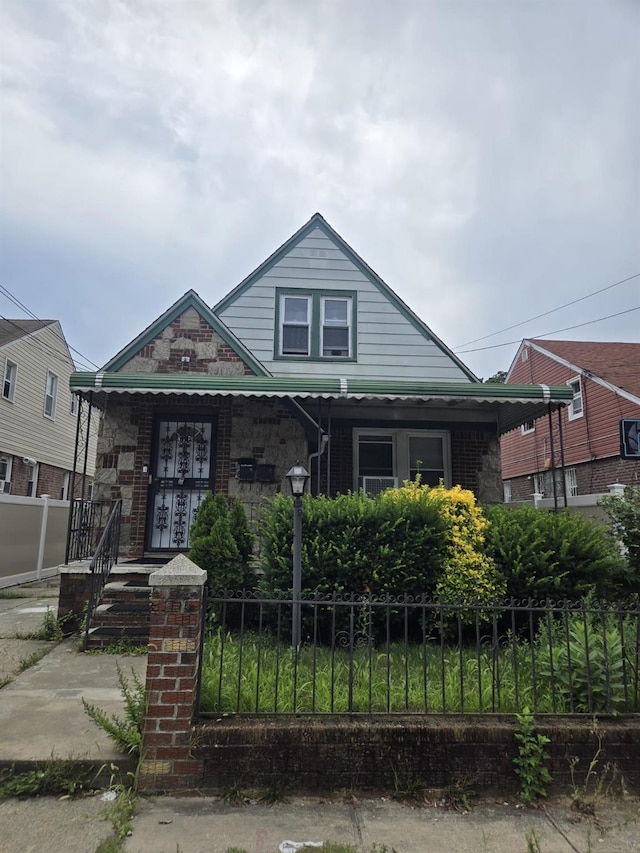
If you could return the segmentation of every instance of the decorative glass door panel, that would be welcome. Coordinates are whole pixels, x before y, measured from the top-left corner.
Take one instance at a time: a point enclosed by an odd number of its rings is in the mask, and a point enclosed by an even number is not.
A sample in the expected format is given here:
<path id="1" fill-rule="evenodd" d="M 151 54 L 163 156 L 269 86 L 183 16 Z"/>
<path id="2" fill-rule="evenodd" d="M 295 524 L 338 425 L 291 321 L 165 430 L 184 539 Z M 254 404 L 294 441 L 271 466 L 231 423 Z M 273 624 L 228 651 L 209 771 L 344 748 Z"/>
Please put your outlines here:
<path id="1" fill-rule="evenodd" d="M 148 544 L 149 550 L 187 550 L 189 546 L 189 530 L 199 506 L 210 488 L 213 469 L 212 458 L 212 424 L 211 420 L 174 418 L 159 420 L 156 426 L 155 451 L 151 483 L 151 508 Z"/>

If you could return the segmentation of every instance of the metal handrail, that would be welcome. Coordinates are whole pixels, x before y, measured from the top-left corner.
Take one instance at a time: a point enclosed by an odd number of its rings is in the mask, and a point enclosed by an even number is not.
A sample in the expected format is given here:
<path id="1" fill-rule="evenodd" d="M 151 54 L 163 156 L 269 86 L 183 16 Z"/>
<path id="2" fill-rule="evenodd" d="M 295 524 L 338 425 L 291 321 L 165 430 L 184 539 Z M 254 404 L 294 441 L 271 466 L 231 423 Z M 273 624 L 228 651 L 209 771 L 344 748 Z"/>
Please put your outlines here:
<path id="1" fill-rule="evenodd" d="M 110 515 L 90 564 L 89 598 L 88 598 L 83 647 L 85 651 L 88 644 L 88 636 L 94 618 L 97 605 L 113 565 L 117 562 L 120 531 L 122 500 L 118 499 L 114 503 Z"/>

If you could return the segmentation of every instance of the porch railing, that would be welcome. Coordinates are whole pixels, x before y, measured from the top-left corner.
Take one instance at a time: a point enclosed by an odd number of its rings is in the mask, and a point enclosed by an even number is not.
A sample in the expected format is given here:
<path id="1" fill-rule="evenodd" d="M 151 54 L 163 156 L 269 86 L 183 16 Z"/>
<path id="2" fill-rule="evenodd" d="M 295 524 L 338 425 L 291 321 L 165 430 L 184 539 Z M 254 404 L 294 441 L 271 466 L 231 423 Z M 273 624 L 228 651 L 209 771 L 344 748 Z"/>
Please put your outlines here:
<path id="1" fill-rule="evenodd" d="M 637 603 L 609 606 L 585 602 L 510 601 L 492 606 L 443 603 L 420 597 L 327 596 L 300 599 L 303 642 L 292 648 L 293 601 L 289 598 L 227 593 L 210 600 L 207 637 L 204 641 L 200 716 L 232 714 L 402 714 L 519 713 L 527 708 L 538 714 L 640 714 L 640 607 Z"/>
<path id="2" fill-rule="evenodd" d="M 97 545 L 101 534 L 105 527 L 113 509 L 114 501 L 110 500 L 73 499 L 71 503 L 65 560 L 67 564 L 71 561 L 84 560 L 92 556 Z"/>
<path id="3" fill-rule="evenodd" d="M 85 651 L 87 647 L 89 632 L 92 626 L 96 608 L 100 599 L 104 586 L 108 579 L 112 566 L 117 563 L 120 532 L 122 501 L 119 499 L 113 502 L 111 511 L 90 564 L 89 594 L 85 624 L 84 645 Z"/>

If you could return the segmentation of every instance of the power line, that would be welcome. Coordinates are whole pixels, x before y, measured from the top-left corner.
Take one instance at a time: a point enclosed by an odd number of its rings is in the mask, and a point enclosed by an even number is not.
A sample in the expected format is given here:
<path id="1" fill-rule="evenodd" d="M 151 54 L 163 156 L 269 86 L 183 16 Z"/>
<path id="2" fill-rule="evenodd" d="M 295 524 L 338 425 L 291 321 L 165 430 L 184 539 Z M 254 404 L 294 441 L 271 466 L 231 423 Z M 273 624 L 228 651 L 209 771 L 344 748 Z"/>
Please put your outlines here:
<path id="1" fill-rule="evenodd" d="M 640 305 L 632 308 L 610 315 L 582 323 L 545 333 L 528 336 L 528 339 L 534 339 L 541 338 L 593 324 L 597 323 L 626 314 L 630 313 L 634 311 L 640 310 Z M 463 354 L 467 353 L 483 351 L 521 343 L 522 338 L 500 344 L 466 350 L 457 350 L 458 354 Z"/>
<path id="2" fill-rule="evenodd" d="M 577 299 L 528 319 L 512 325 L 490 334 L 483 336 L 460 345 L 454 349 L 472 344 L 489 338 L 518 327 L 534 320 L 536 320 L 566 308 L 625 283 L 634 279 L 640 277 L 640 273 L 637 273 Z"/>
<path id="3" fill-rule="evenodd" d="M 13 294 L 4 286 L 0 283 L 0 291 L 14 304 L 22 310 L 33 319 L 40 321 L 40 319 Z M 78 350 L 71 346 L 65 339 L 63 334 L 55 330 L 56 335 L 61 338 L 69 349 L 81 357 L 84 363 L 82 366 L 92 365 L 97 369 L 99 369 L 99 365 L 95 364 L 92 360 Z"/>
<path id="4" fill-rule="evenodd" d="M 34 335 L 44 329 L 48 329 L 54 334 L 56 330 L 51 325 L 54 321 L 47 322 L 40 320 L 37 321 L 44 324 L 38 329 L 28 331 L 13 320 L 0 315 L 0 319 L 8 323 L 20 332 L 19 340 L 26 345 L 30 345 L 35 348 L 48 359 L 58 362 L 68 368 L 70 361 L 73 366 L 73 358 L 66 359 L 37 337 Z M 86 367 L 85 364 L 80 366 Z"/>

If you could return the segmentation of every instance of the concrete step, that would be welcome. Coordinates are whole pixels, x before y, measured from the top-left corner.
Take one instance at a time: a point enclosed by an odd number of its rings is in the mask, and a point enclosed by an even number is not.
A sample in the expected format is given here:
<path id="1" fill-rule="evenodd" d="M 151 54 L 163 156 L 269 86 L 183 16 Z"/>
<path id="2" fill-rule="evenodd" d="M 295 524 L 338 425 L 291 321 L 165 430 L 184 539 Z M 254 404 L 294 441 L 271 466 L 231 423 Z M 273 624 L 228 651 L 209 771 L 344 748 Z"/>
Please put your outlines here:
<path id="1" fill-rule="evenodd" d="M 131 626 L 99 626 L 91 628 L 88 633 L 87 647 L 91 649 L 106 648 L 121 643 L 127 643 L 133 646 L 145 645 L 148 641 L 149 637 L 149 630 L 148 626 Z"/>

